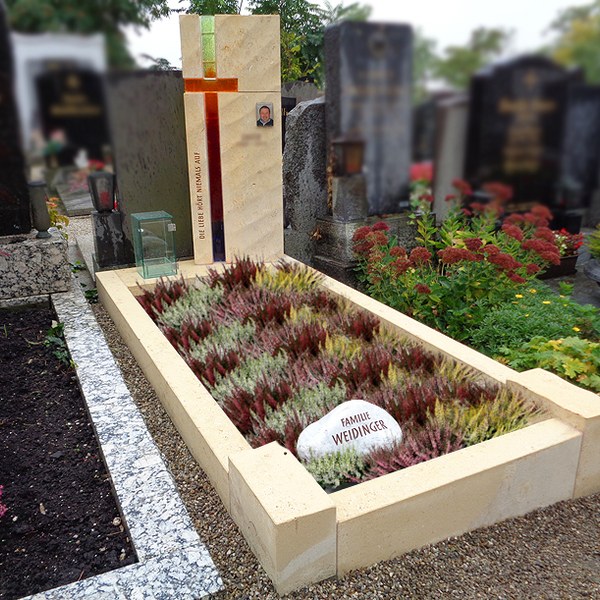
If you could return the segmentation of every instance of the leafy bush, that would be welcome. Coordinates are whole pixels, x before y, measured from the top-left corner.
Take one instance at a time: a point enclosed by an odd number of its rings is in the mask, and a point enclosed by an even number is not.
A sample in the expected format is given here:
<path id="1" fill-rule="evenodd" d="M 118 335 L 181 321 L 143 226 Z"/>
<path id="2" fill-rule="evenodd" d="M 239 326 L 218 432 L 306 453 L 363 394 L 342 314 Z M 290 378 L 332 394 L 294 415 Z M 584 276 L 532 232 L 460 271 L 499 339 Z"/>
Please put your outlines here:
<path id="1" fill-rule="evenodd" d="M 517 348 L 502 348 L 499 352 L 504 362 L 518 370 L 524 370 L 539 367 L 553 372 L 571 382 L 595 392 L 600 392 L 600 343 L 592 342 L 588 340 L 575 337 L 568 337 L 563 339 L 549 340 L 537 336 L 529 342 L 524 344 Z"/>
<path id="2" fill-rule="evenodd" d="M 593 340 L 600 339 L 600 310 L 590 305 L 583 306 L 563 295 L 558 295 L 545 286 L 537 283 L 536 287 L 525 289 L 514 295 L 511 301 L 489 310 L 480 323 L 469 332 L 468 341 L 475 348 L 491 356 L 497 355 L 501 347 L 518 348 L 536 336 L 550 340 L 574 335 Z"/>
<path id="3" fill-rule="evenodd" d="M 354 247 L 359 259 L 359 276 L 371 296 L 459 340 L 467 339 L 470 326 L 481 323 L 490 308 L 510 300 L 524 284 L 532 285 L 538 272 L 549 263 L 558 264 L 560 260 L 552 232 L 547 227 L 550 214 L 542 206 L 518 219 L 507 219 L 501 230 L 497 228 L 497 212 L 487 207 L 471 204 L 471 210 L 464 212 L 455 207 L 438 230 L 431 215 L 424 215 L 418 222 L 418 242 L 422 244 L 409 253 L 397 244 L 396 238 L 389 235 L 385 222 L 360 228 L 354 234 Z"/>
<path id="4" fill-rule="evenodd" d="M 588 249 L 592 257 L 596 259 L 600 259 L 600 224 L 598 224 L 593 232 L 588 236 L 587 241 L 587 245 Z"/>

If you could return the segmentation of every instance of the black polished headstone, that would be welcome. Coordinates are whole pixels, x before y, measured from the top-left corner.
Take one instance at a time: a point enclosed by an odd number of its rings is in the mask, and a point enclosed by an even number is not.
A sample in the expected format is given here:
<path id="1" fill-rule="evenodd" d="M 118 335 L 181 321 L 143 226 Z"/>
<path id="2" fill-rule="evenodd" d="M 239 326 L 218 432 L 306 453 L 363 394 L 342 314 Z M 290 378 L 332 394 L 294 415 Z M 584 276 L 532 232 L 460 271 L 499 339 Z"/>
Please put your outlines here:
<path id="1" fill-rule="evenodd" d="M 562 169 L 564 186 L 567 192 L 563 196 L 563 201 L 566 209 L 579 209 L 589 206 L 592 194 L 599 184 L 598 180 L 600 160 L 600 86 L 594 86 L 583 84 L 576 84 L 570 87 L 566 123 L 566 130 Z"/>
<path id="2" fill-rule="evenodd" d="M 525 210 L 537 202 L 555 209 L 559 208 L 561 192 L 561 166 L 568 92 L 569 86 L 579 78 L 579 73 L 566 70 L 547 58 L 540 56 L 524 56 L 507 62 L 493 65 L 474 75 L 471 82 L 470 103 L 465 170 L 465 176 L 476 188 L 487 182 L 496 181 L 511 185 L 514 195 L 509 210 Z"/>
<path id="3" fill-rule="evenodd" d="M 109 140 L 102 79 L 101 75 L 91 70 L 73 68 L 65 68 L 64 66 L 44 73 L 36 78 L 36 86 L 43 134 L 46 139 L 50 139 L 54 131 L 63 130 L 66 140 L 66 146 L 58 155 L 58 161 L 61 166 L 72 165 L 75 154 L 81 149 L 86 149 L 89 159 L 103 160 L 103 148 L 109 144 Z"/>
<path id="4" fill-rule="evenodd" d="M 408 206 L 408 189 L 411 154 L 411 81 L 412 59 L 412 30 L 408 25 L 345 22 L 326 28 L 325 39 L 327 140 L 329 149 L 333 141 L 359 141 L 364 143 L 364 166 L 370 215 L 398 212 Z"/>
<path id="5" fill-rule="evenodd" d="M 25 173 L 25 165 L 20 143 L 19 121 L 13 94 L 13 73 L 12 52 L 9 33 L 7 25 L 6 10 L 2 1 L 0 0 L 0 235 L 5 235 L 29 233 L 31 229 L 30 204 Z"/>

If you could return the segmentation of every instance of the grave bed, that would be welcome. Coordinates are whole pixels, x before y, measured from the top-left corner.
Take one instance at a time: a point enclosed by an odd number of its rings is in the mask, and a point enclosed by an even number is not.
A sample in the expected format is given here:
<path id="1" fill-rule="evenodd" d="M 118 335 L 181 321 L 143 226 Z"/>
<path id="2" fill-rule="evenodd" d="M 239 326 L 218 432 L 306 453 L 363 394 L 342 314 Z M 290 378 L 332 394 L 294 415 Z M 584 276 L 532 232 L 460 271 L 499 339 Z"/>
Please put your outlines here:
<path id="1" fill-rule="evenodd" d="M 326 276 L 321 285 L 378 316 L 382 323 L 430 349 L 476 368 L 484 377 L 517 390 L 546 409 L 550 418 L 520 430 L 328 495 L 288 450 L 274 442 L 253 450 L 135 299 L 141 281 L 135 269 L 97 273 L 98 294 L 196 460 L 206 472 L 225 505 L 281 594 L 323 579 L 399 555 L 410 550 L 563 500 L 600 492 L 600 406 L 599 397 L 538 368 L 521 374 Z M 188 279 L 207 274 L 207 267 L 181 261 L 179 273 Z M 153 287 L 154 280 L 146 280 L 143 287 Z"/>

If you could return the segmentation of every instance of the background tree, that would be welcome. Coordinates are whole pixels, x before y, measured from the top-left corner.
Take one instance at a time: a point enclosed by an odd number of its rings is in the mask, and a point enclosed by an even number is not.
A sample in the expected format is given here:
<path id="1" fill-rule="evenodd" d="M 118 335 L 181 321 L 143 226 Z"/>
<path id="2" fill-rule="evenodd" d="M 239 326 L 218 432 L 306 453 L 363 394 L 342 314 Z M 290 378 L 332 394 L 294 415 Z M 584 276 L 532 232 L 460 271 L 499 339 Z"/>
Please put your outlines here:
<path id="1" fill-rule="evenodd" d="M 9 0 L 5 0 L 8 10 L 10 27 L 14 30 L 25 33 L 55 32 L 84 34 L 105 33 L 109 65 L 113 67 L 132 67 L 135 63 L 128 51 L 125 36 L 121 28 L 128 25 L 148 28 L 153 20 L 167 16 L 170 11 L 167 0 Z"/>
<path id="2" fill-rule="evenodd" d="M 512 31 L 496 28 L 489 29 L 482 27 L 474 30 L 466 46 L 450 46 L 445 48 L 443 56 L 437 60 L 433 69 L 433 75 L 456 89 L 468 89 L 470 78 L 473 73 L 500 57 L 506 49 L 512 36 Z"/>
<path id="3" fill-rule="evenodd" d="M 420 29 L 413 30 L 413 102 L 417 104 L 425 100 L 428 94 L 427 89 L 427 84 L 431 79 L 439 59 L 436 53 L 436 41 L 430 38 L 425 37 Z"/>
<path id="4" fill-rule="evenodd" d="M 566 66 L 578 66 L 583 69 L 588 83 L 600 83 L 600 0 L 596 0 L 590 4 L 568 8 L 561 11 L 555 21 L 550 25 L 550 29 L 556 32 L 558 37 L 549 49 L 551 55 L 558 62 Z"/>
<path id="5" fill-rule="evenodd" d="M 371 12 L 370 7 L 355 2 L 347 6 L 337 5 L 326 2 L 324 8 L 308 0 L 248 0 L 247 7 L 242 0 L 190 0 L 186 12 L 201 14 L 231 14 L 238 13 L 245 8 L 253 15 L 269 15 L 276 14 L 280 15 L 281 37 L 281 68 L 283 81 L 305 80 L 314 82 L 321 87 L 324 78 L 323 59 L 323 40 L 325 27 L 341 20 L 365 20 Z"/>

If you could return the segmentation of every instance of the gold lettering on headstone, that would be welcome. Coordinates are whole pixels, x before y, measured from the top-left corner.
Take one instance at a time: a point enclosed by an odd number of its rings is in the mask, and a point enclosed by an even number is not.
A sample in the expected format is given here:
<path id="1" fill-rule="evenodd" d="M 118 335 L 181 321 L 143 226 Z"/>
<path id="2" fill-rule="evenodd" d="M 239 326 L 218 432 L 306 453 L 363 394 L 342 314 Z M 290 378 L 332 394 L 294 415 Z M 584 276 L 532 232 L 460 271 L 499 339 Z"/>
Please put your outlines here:
<path id="1" fill-rule="evenodd" d="M 541 122 L 541 117 L 546 114 L 554 112 L 557 108 L 556 102 L 536 97 L 515 99 L 503 98 L 498 102 L 497 109 L 499 113 L 513 116 L 507 131 L 505 144 L 502 151 L 504 159 L 503 168 L 506 174 L 525 173 L 534 173 L 539 170 L 543 153 L 543 140 Z M 531 77 L 535 77 L 534 73 L 530 73 Z"/>

